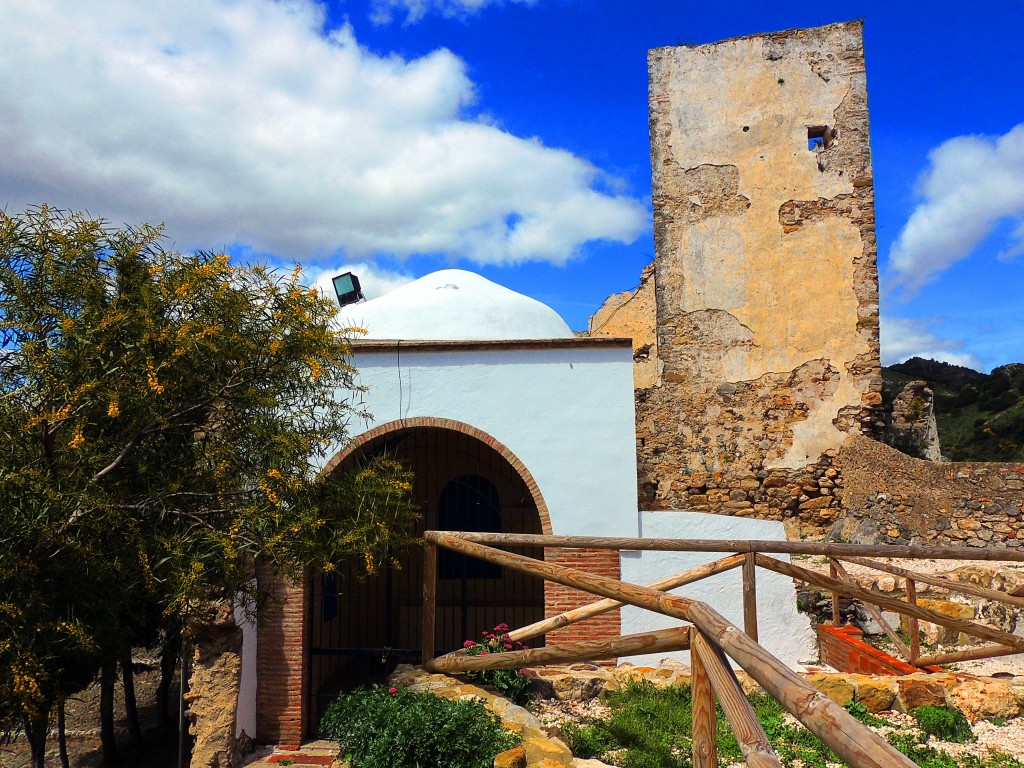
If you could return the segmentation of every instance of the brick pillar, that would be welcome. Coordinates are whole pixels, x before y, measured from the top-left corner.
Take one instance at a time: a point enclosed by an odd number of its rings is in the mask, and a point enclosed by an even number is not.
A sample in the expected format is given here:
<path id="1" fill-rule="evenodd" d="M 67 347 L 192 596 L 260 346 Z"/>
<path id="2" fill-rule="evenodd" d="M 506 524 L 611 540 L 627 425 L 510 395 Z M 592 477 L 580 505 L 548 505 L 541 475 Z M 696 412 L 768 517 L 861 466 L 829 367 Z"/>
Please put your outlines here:
<path id="1" fill-rule="evenodd" d="M 615 550 L 591 549 L 564 549 L 550 548 L 545 550 L 545 560 L 553 564 L 572 568 L 616 579 L 620 578 L 619 552 Z M 615 610 L 552 632 L 547 635 L 547 643 L 552 645 L 586 640 L 609 639 L 620 635 L 620 610 Z M 545 615 L 549 617 L 592 602 L 601 598 L 592 594 L 550 582 L 545 583 Z"/>
<path id="2" fill-rule="evenodd" d="M 308 702 L 306 679 L 306 655 L 309 611 L 308 580 L 305 576 L 294 579 L 280 576 L 270 566 L 258 566 L 257 571 L 258 585 L 269 597 L 259 628 L 257 652 L 257 741 L 297 747 L 301 744 L 304 734 Z"/>

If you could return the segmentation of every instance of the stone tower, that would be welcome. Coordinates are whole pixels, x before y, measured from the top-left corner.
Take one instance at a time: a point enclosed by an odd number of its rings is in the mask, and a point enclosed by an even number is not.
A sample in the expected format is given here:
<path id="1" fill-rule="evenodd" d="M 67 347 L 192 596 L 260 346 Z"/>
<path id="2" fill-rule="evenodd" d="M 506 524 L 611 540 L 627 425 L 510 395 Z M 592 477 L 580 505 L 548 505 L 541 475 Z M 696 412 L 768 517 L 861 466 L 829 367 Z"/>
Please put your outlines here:
<path id="1" fill-rule="evenodd" d="M 876 249 L 862 24 L 856 22 L 733 39 L 707 45 L 660 48 L 648 53 L 656 258 L 654 270 L 637 291 L 655 296 L 656 349 L 644 344 L 646 380 L 637 375 L 638 444 L 641 503 L 648 508 L 684 508 L 772 518 L 797 517 L 823 528 L 830 524 L 836 503 L 831 459 L 847 435 L 877 430 L 875 407 L 881 402 Z M 615 333 L 624 323 L 622 294 L 602 310 L 603 333 Z M 658 381 L 651 383 L 651 356 L 657 357 Z"/>

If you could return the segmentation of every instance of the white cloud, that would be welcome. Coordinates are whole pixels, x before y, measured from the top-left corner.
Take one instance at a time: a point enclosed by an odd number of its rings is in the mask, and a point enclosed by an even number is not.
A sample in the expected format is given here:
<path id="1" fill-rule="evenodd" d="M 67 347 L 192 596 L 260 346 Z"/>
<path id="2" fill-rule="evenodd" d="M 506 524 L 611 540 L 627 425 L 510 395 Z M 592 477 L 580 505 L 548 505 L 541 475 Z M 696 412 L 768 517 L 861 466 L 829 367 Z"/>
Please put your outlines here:
<path id="1" fill-rule="evenodd" d="M 1000 137 L 962 136 L 946 141 L 929 154 L 929 166 L 919 182 L 919 194 L 922 199 L 913 212 L 890 251 L 889 266 L 896 285 L 903 289 L 905 295 L 911 295 L 946 269 L 969 254 L 1005 219 L 1022 219 L 1001 256 L 1011 258 L 1024 252 L 1024 122 Z"/>
<path id="2" fill-rule="evenodd" d="M 511 135 L 466 115 L 475 93 L 462 61 L 444 48 L 417 59 L 375 55 L 360 46 L 348 25 L 325 33 L 323 7 L 313 0 L 181 0 L 175 3 L 141 3 L 136 0 L 72 3 L 55 0 L 23 0 L 5 5 L 0 42 L 0 205 L 14 211 L 43 201 L 133 224 L 161 217 L 180 248 L 238 246 L 300 260 L 339 254 L 350 260 L 381 254 L 441 253 L 482 263 L 565 262 L 588 240 L 632 241 L 646 226 L 647 213 L 637 199 L 609 194 L 601 171 L 573 154 Z"/>
<path id="3" fill-rule="evenodd" d="M 883 365 L 890 365 L 901 362 L 913 357 L 937 360 L 981 371 L 983 366 L 975 355 L 962 351 L 962 342 L 939 338 L 928 330 L 924 322 L 915 319 L 901 318 L 890 318 L 882 316 L 880 323 L 881 357 Z"/>
<path id="4" fill-rule="evenodd" d="M 371 9 L 371 20 L 377 24 L 386 24 L 392 21 L 396 12 L 404 11 L 406 24 L 416 23 L 432 11 L 444 17 L 464 19 L 479 12 L 488 6 L 503 5 L 509 2 L 533 5 L 537 0 L 374 0 Z"/>
<path id="5" fill-rule="evenodd" d="M 308 285 L 317 287 L 322 293 L 331 298 L 335 298 L 332 278 L 346 272 L 352 272 L 359 278 L 361 290 L 367 300 L 377 298 L 416 279 L 410 274 L 383 269 L 374 264 L 363 262 L 343 264 L 329 268 L 307 267 L 303 272 L 303 281 Z"/>

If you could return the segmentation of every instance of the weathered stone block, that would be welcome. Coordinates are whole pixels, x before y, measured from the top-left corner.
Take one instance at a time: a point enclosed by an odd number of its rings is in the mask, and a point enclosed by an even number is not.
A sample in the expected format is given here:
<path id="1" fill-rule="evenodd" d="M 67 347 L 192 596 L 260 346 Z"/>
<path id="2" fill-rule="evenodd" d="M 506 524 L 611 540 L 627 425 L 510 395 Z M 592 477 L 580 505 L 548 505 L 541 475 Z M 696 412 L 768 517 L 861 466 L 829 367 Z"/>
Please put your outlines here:
<path id="1" fill-rule="evenodd" d="M 1006 680 L 987 678 L 965 678 L 950 693 L 951 700 L 965 715 L 970 722 L 996 717 L 1007 719 L 1021 714 L 1021 706 Z"/>
<path id="2" fill-rule="evenodd" d="M 496 756 L 493 763 L 494 768 L 527 768 L 527 756 L 525 748 L 521 746 L 518 746 L 501 753 Z"/>
<path id="3" fill-rule="evenodd" d="M 877 678 L 865 675 L 852 676 L 856 686 L 855 700 L 862 705 L 870 712 L 879 712 L 891 709 L 896 698 L 898 686 L 891 678 Z"/>
<path id="4" fill-rule="evenodd" d="M 946 700 L 945 687 L 939 682 L 926 675 L 910 675 L 898 679 L 899 692 L 897 701 L 903 711 L 907 712 L 918 707 L 927 706 L 946 706 Z"/>
<path id="5" fill-rule="evenodd" d="M 849 702 L 854 700 L 855 694 L 855 688 L 851 681 L 844 676 L 821 673 L 813 673 L 805 676 L 805 680 L 811 685 L 839 705 L 844 706 Z"/>

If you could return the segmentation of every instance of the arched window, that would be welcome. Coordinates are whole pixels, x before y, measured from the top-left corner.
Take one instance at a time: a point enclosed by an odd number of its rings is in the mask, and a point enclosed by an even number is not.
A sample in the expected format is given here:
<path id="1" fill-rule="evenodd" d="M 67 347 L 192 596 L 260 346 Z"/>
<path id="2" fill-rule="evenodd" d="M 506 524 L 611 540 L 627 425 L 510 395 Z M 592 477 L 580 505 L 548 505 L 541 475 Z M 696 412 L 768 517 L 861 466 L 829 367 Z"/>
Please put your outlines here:
<path id="1" fill-rule="evenodd" d="M 478 475 L 463 475 L 448 482 L 443 489 L 438 502 L 438 526 L 440 530 L 490 532 L 502 532 L 502 513 L 500 496 L 494 485 L 487 479 Z M 501 579 L 501 566 L 442 548 L 439 554 L 438 570 L 440 579 L 470 578 L 475 579 Z"/>

